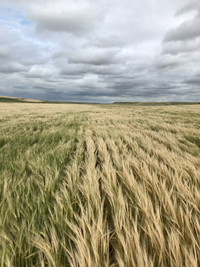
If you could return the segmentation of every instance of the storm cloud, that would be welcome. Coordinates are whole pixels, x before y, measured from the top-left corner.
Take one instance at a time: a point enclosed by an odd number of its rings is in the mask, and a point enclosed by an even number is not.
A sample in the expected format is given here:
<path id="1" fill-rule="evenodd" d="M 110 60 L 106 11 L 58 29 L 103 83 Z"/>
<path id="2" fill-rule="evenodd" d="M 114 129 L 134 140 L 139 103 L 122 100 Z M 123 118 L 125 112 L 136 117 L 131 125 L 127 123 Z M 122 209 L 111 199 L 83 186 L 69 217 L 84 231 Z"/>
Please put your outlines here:
<path id="1" fill-rule="evenodd" d="M 173 0 L 164 1 L 152 0 L 108 0 L 79 0 L 75 1 L 59 0 L 48 1 L 2 0 L 0 4 L 0 95 L 35 98 L 49 100 L 82 101 L 97 102 L 132 101 L 200 101 L 200 85 L 199 81 L 200 67 L 200 6 L 199 1 Z"/>

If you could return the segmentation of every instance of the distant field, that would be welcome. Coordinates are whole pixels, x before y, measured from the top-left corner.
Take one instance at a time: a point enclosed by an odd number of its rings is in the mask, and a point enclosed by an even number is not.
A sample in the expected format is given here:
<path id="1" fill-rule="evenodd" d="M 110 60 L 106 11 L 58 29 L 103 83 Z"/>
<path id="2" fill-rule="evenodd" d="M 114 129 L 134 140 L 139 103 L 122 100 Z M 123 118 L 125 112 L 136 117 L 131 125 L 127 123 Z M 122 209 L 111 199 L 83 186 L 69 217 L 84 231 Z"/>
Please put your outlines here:
<path id="1" fill-rule="evenodd" d="M 22 98 L 12 97 L 0 96 L 0 102 L 9 102 L 16 103 L 14 102 L 19 103 L 19 102 L 22 103 L 28 103 L 32 102 L 35 103 L 33 102 L 38 103 L 43 102 L 43 101 L 32 99 L 28 99 Z"/>
<path id="2" fill-rule="evenodd" d="M 0 103 L 0 247 L 0 266 L 46 266 L 113 267 L 186 266 L 191 267 L 200 266 L 200 105 L 141 106 L 132 105 L 100 105 Z"/>

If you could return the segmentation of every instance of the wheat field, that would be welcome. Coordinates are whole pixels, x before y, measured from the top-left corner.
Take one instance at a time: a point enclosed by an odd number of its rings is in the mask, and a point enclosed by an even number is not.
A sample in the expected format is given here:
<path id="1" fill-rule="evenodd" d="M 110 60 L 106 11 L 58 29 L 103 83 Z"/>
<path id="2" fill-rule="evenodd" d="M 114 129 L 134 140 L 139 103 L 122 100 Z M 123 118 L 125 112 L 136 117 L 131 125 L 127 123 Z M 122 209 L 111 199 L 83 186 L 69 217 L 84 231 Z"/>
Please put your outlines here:
<path id="1" fill-rule="evenodd" d="M 158 106 L 51 104 L 1 103 L 0 108 L 0 266 L 14 266 L 25 267 L 33 266 L 113 267 L 187 266 L 191 267 L 200 266 L 200 105 Z"/>

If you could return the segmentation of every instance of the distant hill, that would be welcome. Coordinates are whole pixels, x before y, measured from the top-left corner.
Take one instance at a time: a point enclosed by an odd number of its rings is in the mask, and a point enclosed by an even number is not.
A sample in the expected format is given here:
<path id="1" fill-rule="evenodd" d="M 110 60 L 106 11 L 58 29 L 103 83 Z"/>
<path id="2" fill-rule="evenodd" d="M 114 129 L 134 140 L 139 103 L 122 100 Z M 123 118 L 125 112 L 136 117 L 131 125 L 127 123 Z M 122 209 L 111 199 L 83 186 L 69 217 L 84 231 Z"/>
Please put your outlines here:
<path id="1" fill-rule="evenodd" d="M 16 103 L 43 103 L 44 101 L 32 99 L 20 98 L 16 97 L 0 96 L 0 102 L 9 102 L 13 103 L 11 102 Z"/>
<path id="2" fill-rule="evenodd" d="M 0 96 L 0 102 L 4 102 L 17 103 L 38 103 L 55 104 L 100 104 L 98 103 L 83 102 L 67 101 L 45 101 L 32 99 L 20 98 L 16 97 Z"/>
<path id="3" fill-rule="evenodd" d="M 200 104 L 200 102 L 115 102 L 112 104 L 117 105 L 132 105 L 147 106 L 158 106 L 165 105 L 163 106 L 172 105 L 189 105 Z"/>

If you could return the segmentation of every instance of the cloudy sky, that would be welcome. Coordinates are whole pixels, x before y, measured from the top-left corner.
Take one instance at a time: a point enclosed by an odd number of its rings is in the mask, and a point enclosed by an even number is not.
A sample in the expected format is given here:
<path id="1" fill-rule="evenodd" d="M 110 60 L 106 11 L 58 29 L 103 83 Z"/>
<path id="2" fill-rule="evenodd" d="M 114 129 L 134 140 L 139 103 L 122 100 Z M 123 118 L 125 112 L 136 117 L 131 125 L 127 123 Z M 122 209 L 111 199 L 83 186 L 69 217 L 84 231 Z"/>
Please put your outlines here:
<path id="1" fill-rule="evenodd" d="M 200 101 L 200 0 L 76 0 L 0 0 L 0 95 L 49 100 L 81 101 L 94 102 L 133 101 Z"/>

